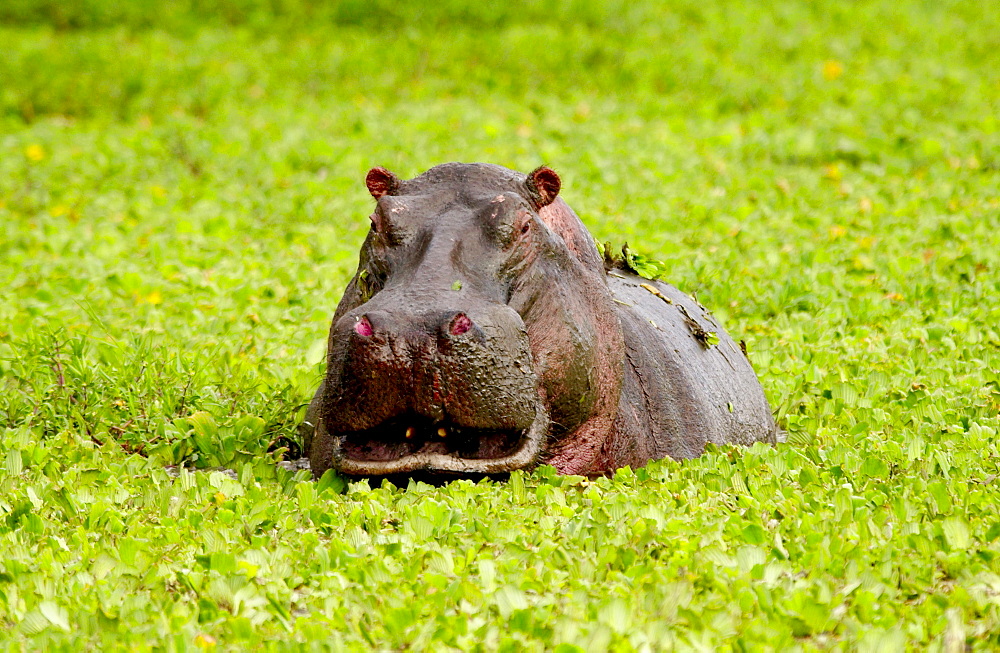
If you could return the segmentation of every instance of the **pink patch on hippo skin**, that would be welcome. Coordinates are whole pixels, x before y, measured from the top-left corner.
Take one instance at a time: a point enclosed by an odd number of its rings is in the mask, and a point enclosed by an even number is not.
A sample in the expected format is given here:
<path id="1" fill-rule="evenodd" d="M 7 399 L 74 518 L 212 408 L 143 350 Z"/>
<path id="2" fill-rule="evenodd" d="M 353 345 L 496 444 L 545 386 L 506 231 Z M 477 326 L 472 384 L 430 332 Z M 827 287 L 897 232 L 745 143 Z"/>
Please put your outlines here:
<path id="1" fill-rule="evenodd" d="M 470 318 L 468 318 L 464 313 L 460 313 L 455 316 L 451 322 L 449 329 L 449 333 L 454 336 L 461 335 L 469 331 L 473 324 Z"/>
<path id="2" fill-rule="evenodd" d="M 366 317 L 361 317 L 356 323 L 353 330 L 359 335 L 363 337 L 369 337 L 373 335 L 373 328 L 369 321 Z"/>
<path id="3" fill-rule="evenodd" d="M 538 214 L 541 219 L 550 229 L 561 237 L 569 250 L 584 266 L 593 271 L 603 274 L 603 260 L 598 252 L 593 240 L 586 228 L 570 207 L 561 198 L 557 198 L 550 204 L 538 210 Z"/>

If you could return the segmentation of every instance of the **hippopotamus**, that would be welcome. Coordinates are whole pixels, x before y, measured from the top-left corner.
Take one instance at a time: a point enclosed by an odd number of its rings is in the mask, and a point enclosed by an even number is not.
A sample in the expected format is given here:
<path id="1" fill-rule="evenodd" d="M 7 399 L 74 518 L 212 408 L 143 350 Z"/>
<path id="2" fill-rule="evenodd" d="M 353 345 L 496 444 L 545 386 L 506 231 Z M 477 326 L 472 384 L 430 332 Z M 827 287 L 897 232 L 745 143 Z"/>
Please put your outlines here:
<path id="1" fill-rule="evenodd" d="M 492 164 L 447 163 L 406 181 L 379 166 L 368 171 L 365 184 L 376 203 L 357 269 L 335 311 L 329 333 L 325 375 L 301 425 L 304 449 L 316 478 L 331 468 L 346 476 L 386 476 L 485 477 L 549 463 L 561 473 L 595 477 L 663 458 L 684 459 L 702 455 L 707 444 L 775 443 L 777 431 L 770 407 L 746 354 L 697 301 L 669 284 L 637 276 L 627 265 L 611 265 L 574 211 L 559 197 L 561 178 L 547 166 L 525 174 Z"/>

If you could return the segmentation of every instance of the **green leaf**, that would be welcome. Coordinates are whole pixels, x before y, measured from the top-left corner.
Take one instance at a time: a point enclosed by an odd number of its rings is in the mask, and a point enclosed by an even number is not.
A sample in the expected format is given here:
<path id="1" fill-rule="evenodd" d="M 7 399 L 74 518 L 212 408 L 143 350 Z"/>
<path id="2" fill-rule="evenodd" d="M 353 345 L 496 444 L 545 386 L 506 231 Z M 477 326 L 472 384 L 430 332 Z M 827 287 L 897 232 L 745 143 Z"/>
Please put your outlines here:
<path id="1" fill-rule="evenodd" d="M 254 415 L 245 415 L 237 419 L 233 426 L 233 433 L 243 442 L 261 437 L 263 435 L 266 424 L 265 420 L 258 416 Z"/>
<path id="2" fill-rule="evenodd" d="M 51 601 L 42 601 L 38 607 L 39 611 L 52 625 L 61 630 L 65 631 L 69 631 L 70 627 L 68 613 L 66 609 Z"/>
<path id="3" fill-rule="evenodd" d="M 887 478 L 889 474 L 889 469 L 887 464 L 879 458 L 875 457 L 867 457 L 861 467 L 861 474 L 868 477 L 877 478 Z"/>
<path id="4" fill-rule="evenodd" d="M 495 565 L 493 560 L 487 558 L 478 561 L 478 570 L 481 581 L 485 590 L 488 592 L 494 591 L 495 586 L 496 570 Z"/>
<path id="5" fill-rule="evenodd" d="M 584 653 L 585 649 L 577 645 L 566 643 L 560 643 L 553 649 L 553 653 Z"/>
<path id="6" fill-rule="evenodd" d="M 317 494 L 321 494 L 325 492 L 330 492 L 334 494 L 343 494 L 347 488 L 347 481 L 333 469 L 328 469 L 319 480 L 317 483 Z"/>
<path id="7" fill-rule="evenodd" d="M 762 526 L 755 524 L 749 524 L 742 530 L 743 540 L 751 544 L 763 544 L 767 538 L 767 533 Z"/>
<path id="8" fill-rule="evenodd" d="M 969 529 L 967 523 L 961 517 L 954 517 L 943 520 L 942 524 L 942 529 L 947 543 L 952 550 L 964 550 L 968 548 L 971 543 L 971 538 Z"/>
<path id="9" fill-rule="evenodd" d="M 634 252 L 627 243 L 622 246 L 623 263 L 627 270 L 631 271 L 640 276 L 652 280 L 658 279 L 667 272 L 668 268 L 664 263 L 660 262 L 641 254 Z"/>
<path id="10" fill-rule="evenodd" d="M 951 494 L 947 485 L 942 482 L 935 482 L 928 484 L 927 488 L 928 494 L 934 499 L 938 513 L 947 513 L 951 511 L 952 503 Z"/>
<path id="11" fill-rule="evenodd" d="M 222 574 L 230 574 L 235 572 L 237 568 L 236 558 L 232 553 L 222 552 L 218 552 L 210 554 L 210 559 L 209 568 Z"/>
<path id="12" fill-rule="evenodd" d="M 22 459 L 21 451 L 15 448 L 7 451 L 6 455 L 4 468 L 7 476 L 12 477 L 20 475 L 24 469 Z"/>
<path id="13" fill-rule="evenodd" d="M 507 619 L 516 610 L 526 609 L 529 605 L 523 592 L 519 589 L 511 585 L 505 585 L 498 590 L 494 596 L 495 602 L 502 618 Z"/>
<path id="14" fill-rule="evenodd" d="M 29 636 L 38 634 L 46 630 L 52 622 L 42 614 L 40 608 L 27 613 L 20 623 L 20 628 L 22 632 Z"/>

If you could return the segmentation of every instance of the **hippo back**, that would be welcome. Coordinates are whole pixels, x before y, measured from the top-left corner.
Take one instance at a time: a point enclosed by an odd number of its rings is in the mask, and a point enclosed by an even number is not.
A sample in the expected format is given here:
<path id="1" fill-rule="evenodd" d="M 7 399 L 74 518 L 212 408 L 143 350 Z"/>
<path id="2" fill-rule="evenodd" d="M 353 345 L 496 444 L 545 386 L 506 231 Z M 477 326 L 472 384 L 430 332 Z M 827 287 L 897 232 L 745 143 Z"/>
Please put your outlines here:
<path id="1" fill-rule="evenodd" d="M 758 441 L 774 444 L 776 440 L 776 427 L 767 399 L 745 353 L 697 302 L 669 284 L 645 279 L 615 268 L 608 273 L 608 284 L 618 307 L 625 341 L 625 370 L 618 413 L 616 435 L 609 442 L 605 454 L 606 463 L 612 468 L 624 465 L 640 466 L 651 460 L 666 457 L 680 459 L 700 456 L 706 443 L 748 445 Z"/>

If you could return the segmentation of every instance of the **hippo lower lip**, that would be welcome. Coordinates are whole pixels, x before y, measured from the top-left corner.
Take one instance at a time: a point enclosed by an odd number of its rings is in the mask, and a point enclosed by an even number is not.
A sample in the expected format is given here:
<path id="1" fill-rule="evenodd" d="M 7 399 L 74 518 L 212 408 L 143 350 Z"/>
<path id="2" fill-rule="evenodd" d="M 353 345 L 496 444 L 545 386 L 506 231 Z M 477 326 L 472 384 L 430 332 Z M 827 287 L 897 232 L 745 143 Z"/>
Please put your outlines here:
<path id="1" fill-rule="evenodd" d="M 397 417 L 369 429 L 335 436 L 333 456 L 338 471 L 350 475 L 384 475 L 406 473 L 424 470 L 448 471 L 465 474 L 475 473 L 496 474 L 531 466 L 540 454 L 542 442 L 548 427 L 548 420 L 542 412 L 528 430 L 465 427 L 445 422 L 433 422 L 425 418 L 408 415 Z"/>

